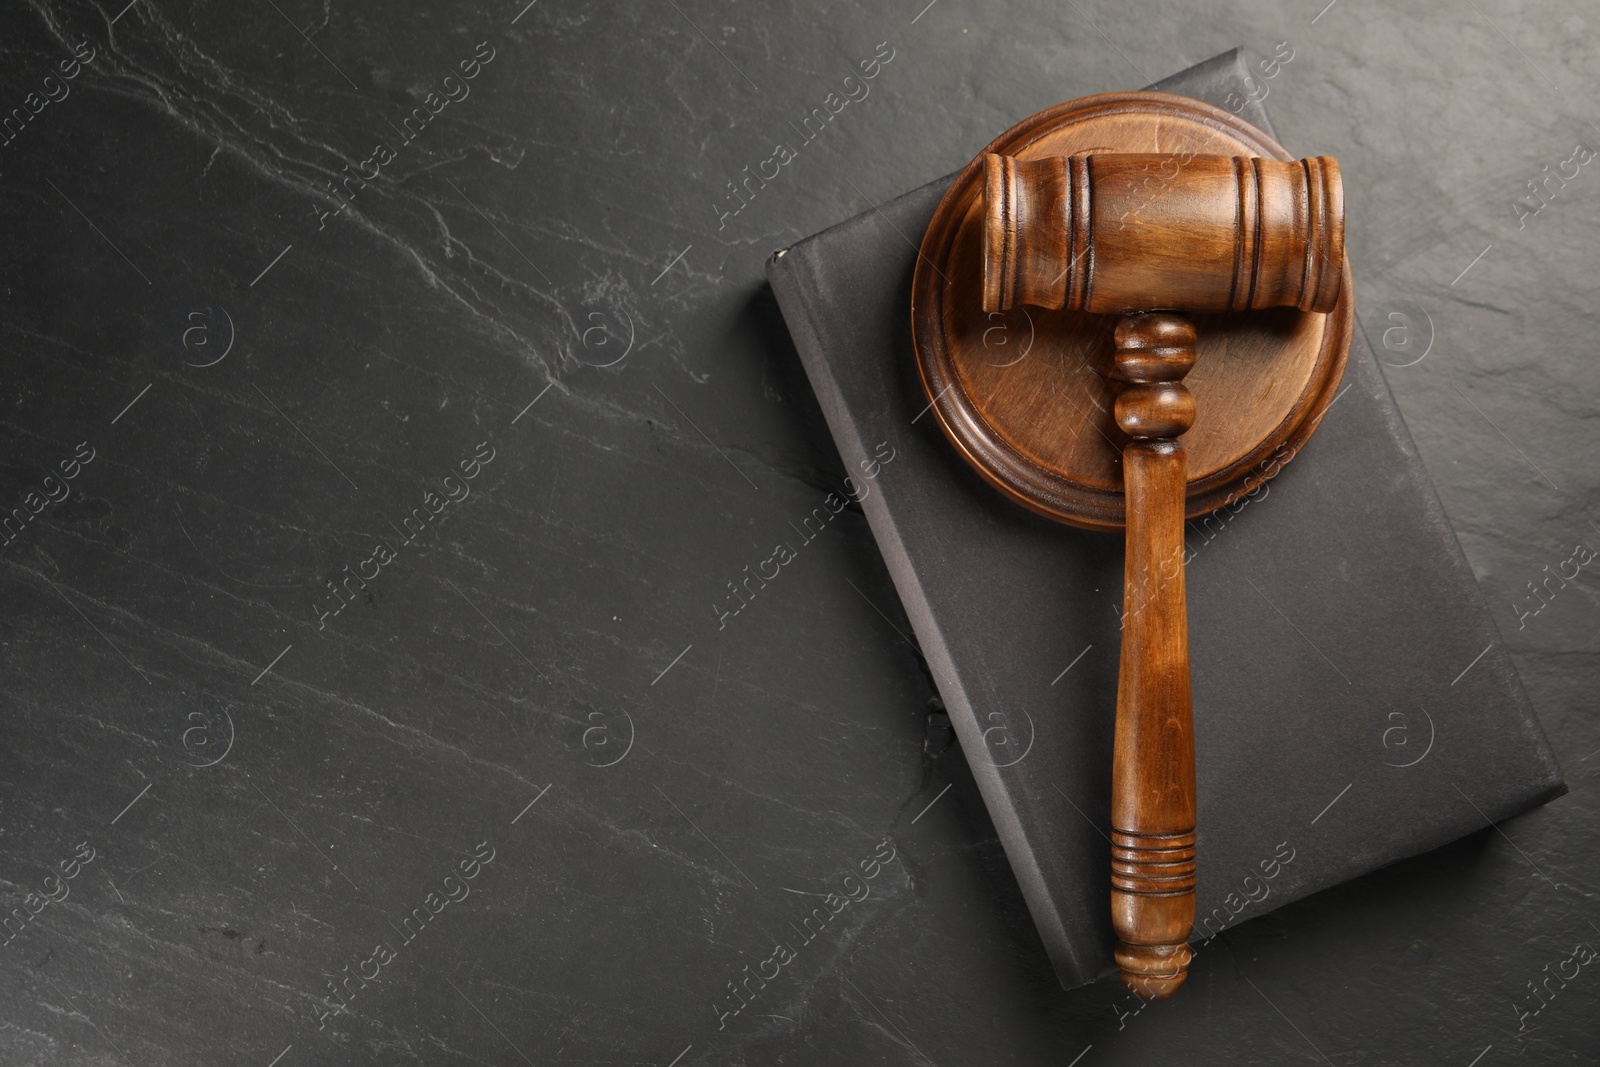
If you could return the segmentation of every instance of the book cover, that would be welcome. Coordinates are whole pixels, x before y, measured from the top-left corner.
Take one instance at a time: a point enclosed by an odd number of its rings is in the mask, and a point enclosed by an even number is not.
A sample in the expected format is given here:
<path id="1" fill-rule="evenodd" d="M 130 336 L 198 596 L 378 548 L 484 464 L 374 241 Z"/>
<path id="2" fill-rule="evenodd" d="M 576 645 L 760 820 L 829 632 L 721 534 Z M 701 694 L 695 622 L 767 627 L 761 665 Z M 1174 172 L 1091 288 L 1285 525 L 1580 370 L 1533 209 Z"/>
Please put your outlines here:
<path id="1" fill-rule="evenodd" d="M 1370 347 L 1358 328 L 1341 390 L 1316 435 L 1262 490 L 1186 527 L 1199 817 L 1196 940 L 1399 859 L 1432 849 L 1565 792 L 1558 768 Z M 1109 899 L 1108 814 L 1121 603 L 1122 538 L 1055 524 L 1003 499 L 960 459 L 928 412 L 911 351 L 909 291 L 918 241 L 953 175 L 892 200 L 773 255 L 767 274 L 845 466 L 857 470 L 885 440 L 897 451 L 861 503 L 1062 986 L 1082 985 L 1113 970 Z M 1153 86 L 1231 109 L 1271 134 L 1270 120 L 1246 87 L 1247 68 L 1234 50 Z"/>

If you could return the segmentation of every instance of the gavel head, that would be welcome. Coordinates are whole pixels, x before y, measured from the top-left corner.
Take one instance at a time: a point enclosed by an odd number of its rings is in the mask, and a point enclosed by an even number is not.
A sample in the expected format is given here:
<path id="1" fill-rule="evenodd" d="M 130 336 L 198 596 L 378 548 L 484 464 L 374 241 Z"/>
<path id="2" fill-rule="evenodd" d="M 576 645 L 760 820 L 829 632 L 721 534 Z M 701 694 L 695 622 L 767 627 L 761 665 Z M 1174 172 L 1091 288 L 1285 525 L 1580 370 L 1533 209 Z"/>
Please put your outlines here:
<path id="1" fill-rule="evenodd" d="M 1243 156 L 1114 153 L 1048 157 L 1029 162 L 993 153 L 984 156 L 983 310 L 1004 311 L 1019 304 L 1098 313 L 1236 311 L 1282 306 L 1326 314 L 1336 308 L 1344 272 L 1344 209 L 1339 167 L 1330 156 L 1290 162 Z"/>

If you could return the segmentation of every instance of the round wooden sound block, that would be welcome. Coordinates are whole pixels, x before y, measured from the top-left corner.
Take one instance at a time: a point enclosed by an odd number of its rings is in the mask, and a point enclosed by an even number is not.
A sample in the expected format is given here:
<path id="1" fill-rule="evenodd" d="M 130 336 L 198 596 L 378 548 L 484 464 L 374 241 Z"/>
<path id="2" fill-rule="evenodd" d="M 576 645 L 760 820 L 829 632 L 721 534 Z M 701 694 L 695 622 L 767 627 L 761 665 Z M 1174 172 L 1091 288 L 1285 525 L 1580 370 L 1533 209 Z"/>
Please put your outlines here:
<path id="1" fill-rule="evenodd" d="M 913 334 L 921 380 L 943 430 L 979 473 L 1012 499 L 1048 517 L 1080 527 L 1117 530 L 1125 524 L 1121 452 L 1127 440 L 1112 416 L 1118 385 L 1109 379 L 1117 316 L 1019 306 L 1007 312 L 983 312 L 984 154 L 991 153 L 1027 160 L 1092 153 L 1162 153 L 1178 168 L 1189 155 L 1256 156 L 1290 162 L 1294 158 L 1270 137 L 1230 113 L 1188 98 L 1153 92 L 1126 92 L 1087 97 L 1037 113 L 1000 135 L 959 174 L 938 207 L 921 245 L 911 297 Z M 1353 287 L 1346 266 L 1336 308 L 1326 315 L 1285 308 L 1192 315 L 1198 331 L 1197 360 L 1184 382 L 1194 394 L 1196 418 L 1182 440 L 1188 455 L 1187 516 L 1199 517 L 1255 489 L 1298 452 L 1332 402 L 1347 359 L 1353 324 Z M 1164 194 L 1160 172 L 1143 183 L 1153 201 Z"/>

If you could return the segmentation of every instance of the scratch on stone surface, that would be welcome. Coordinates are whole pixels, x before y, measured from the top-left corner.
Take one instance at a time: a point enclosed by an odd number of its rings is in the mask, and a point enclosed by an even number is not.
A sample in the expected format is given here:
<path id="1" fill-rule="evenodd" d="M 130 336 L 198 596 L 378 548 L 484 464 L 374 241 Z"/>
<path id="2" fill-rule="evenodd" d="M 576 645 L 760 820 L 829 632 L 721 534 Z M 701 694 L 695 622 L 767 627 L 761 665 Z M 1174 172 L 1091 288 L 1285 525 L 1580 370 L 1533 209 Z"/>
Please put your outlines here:
<path id="1" fill-rule="evenodd" d="M 254 134 L 217 104 L 207 101 L 135 64 L 116 50 L 114 39 L 105 50 L 107 61 L 90 68 L 93 77 L 106 79 L 114 90 L 156 104 L 171 119 L 193 134 L 229 152 L 275 185 L 331 207 L 336 201 L 326 189 L 293 168 L 309 170 L 323 181 L 336 181 L 348 159 L 335 147 L 306 135 L 302 121 L 268 95 L 255 90 L 206 53 L 168 21 L 157 6 L 145 4 L 147 18 L 171 46 L 168 54 L 181 73 L 207 86 L 221 100 L 236 99 L 266 118 L 270 126 L 291 134 L 299 144 L 338 161 L 338 165 L 290 157 L 267 138 Z M 410 260 L 428 285 L 449 297 L 496 334 L 513 342 L 527 357 L 555 380 L 555 368 L 539 355 L 536 347 L 509 324 L 448 282 L 414 244 L 350 204 L 345 217 Z M 59 44 L 69 52 L 73 47 L 51 11 L 37 0 L 28 0 Z M 401 195 L 375 181 L 368 184 L 378 198 Z M 400 197 L 434 212 L 438 213 L 424 197 Z M 558 301 L 529 288 L 564 316 Z"/>
<path id="2" fill-rule="evenodd" d="M 893 929 L 902 916 L 912 911 L 915 901 L 915 884 L 905 864 L 903 850 L 897 857 L 901 879 L 888 891 L 879 893 L 877 887 L 885 883 L 875 883 L 872 895 L 862 902 L 859 917 L 844 926 L 828 951 L 819 954 L 824 960 L 812 979 L 796 978 L 793 991 L 775 1006 L 802 1018 L 807 1016 L 820 990 L 827 986 L 842 985 L 846 982 L 845 971 L 852 965 L 857 954 Z M 745 1049 L 759 1043 L 765 1035 L 754 1033 L 727 1036 Z M 864 1024 L 872 1025 L 897 1045 L 904 1047 L 904 1043 L 886 1032 L 870 1018 L 857 1012 Z M 821 945 L 820 937 L 802 950 L 805 957 L 813 956 L 813 945 Z M 893 903 L 890 907 L 870 908 L 873 901 Z M 841 995 L 841 999 L 855 1012 L 854 1001 Z"/>
<path id="3" fill-rule="evenodd" d="M 187 584 L 192 584 L 243 606 L 272 609 L 269 602 L 242 596 L 235 591 L 216 584 L 191 572 L 177 571 L 159 560 L 143 558 L 114 544 L 92 539 L 76 528 L 54 524 L 49 528 L 59 531 L 62 536 L 105 550 L 162 573 L 173 576 Z M 79 590 L 73 590 L 102 610 L 120 615 L 125 619 L 176 637 L 182 636 L 175 632 L 155 627 L 141 616 L 98 600 Z M 16 561 L 6 561 L 16 569 L 37 577 L 44 577 L 43 573 L 21 565 Z"/>
<path id="4" fill-rule="evenodd" d="M 392 742 L 416 754 L 422 752 L 442 752 L 472 767 L 492 771 L 528 788 L 543 788 L 513 768 L 495 761 L 476 756 L 459 747 L 442 740 L 420 728 L 393 720 L 377 710 L 354 700 L 299 680 L 283 679 L 282 686 L 308 692 L 321 700 L 354 711 L 383 725 L 393 732 Z M 402 738 L 411 739 L 414 743 L 407 744 Z"/>
<path id="5" fill-rule="evenodd" d="M 129 935 L 139 937 L 150 952 L 137 956 L 138 964 L 163 976 L 176 989 L 203 985 L 232 1002 L 236 1011 L 247 1012 L 258 1009 L 255 1000 L 261 990 L 302 997 L 307 996 L 299 987 L 260 970 L 241 971 L 231 959 L 220 960 L 209 951 L 197 948 L 197 942 L 159 938 L 128 920 L 123 914 L 97 912 L 70 899 L 60 907 L 79 912 L 79 921 L 56 935 L 86 954 L 110 961 L 119 968 L 135 960 L 134 952 L 118 938 Z M 187 912 L 159 909 L 137 903 L 133 906 L 171 921 L 173 929 L 187 929 Z M 64 1009 L 45 1003 L 55 1014 L 68 1015 Z M 237 984 L 242 976 L 249 985 Z"/>
<path id="6" fill-rule="evenodd" d="M 174 853 L 162 853 L 149 863 L 135 870 L 126 877 L 123 884 L 128 885 L 139 875 L 165 858 L 178 858 Z"/>
<path id="7" fill-rule="evenodd" d="M 157 6 L 145 4 L 147 22 L 161 34 L 180 80 L 174 81 L 138 64 L 111 45 L 106 49 L 107 61 L 89 69 L 105 89 L 151 103 L 182 128 L 213 145 L 213 154 L 224 149 L 274 185 L 330 207 L 336 202 L 321 183 L 337 180 L 348 159 L 339 149 L 306 133 L 306 123 L 268 94 L 260 92 L 204 51 L 166 18 Z M 425 284 L 448 297 L 494 337 L 508 344 L 566 394 L 575 394 L 563 372 L 584 365 L 574 348 L 583 332 L 565 302 L 494 267 L 451 232 L 433 198 L 403 189 L 403 180 L 381 178 L 368 183 L 365 203 L 395 202 L 410 205 L 431 215 L 447 259 L 459 247 L 470 269 L 508 291 L 535 300 L 562 326 L 541 342 L 527 336 L 467 278 L 453 280 L 445 276 L 416 243 L 353 203 L 346 205 L 344 217 L 411 263 Z M 579 284 L 579 299 L 614 299 L 641 329 L 649 325 L 628 282 L 609 268 L 603 275 L 589 277 Z M 251 129 L 223 105 L 234 100 L 265 119 L 270 130 L 289 134 L 297 145 L 322 159 L 292 156 L 263 133 Z M 558 231 L 562 240 L 593 249 L 609 259 L 623 258 L 645 269 L 650 257 L 626 245 L 601 243 L 568 225 Z M 60 46 L 71 50 L 65 31 L 41 0 L 28 0 Z M 604 396 L 586 395 L 583 404 L 591 413 L 638 415 Z M 704 383 L 710 376 L 685 364 L 680 345 L 667 345 L 664 353 L 693 381 Z M 186 77 L 213 91 L 209 97 L 194 93 L 180 81 Z M 540 354 L 548 349 L 561 353 L 560 361 Z"/>
<path id="8" fill-rule="evenodd" d="M 224 578 L 237 584 L 259 589 L 287 589 L 304 587 L 302 582 L 279 584 L 268 584 L 252 582 L 236 578 L 228 574 L 214 561 L 205 555 L 183 521 L 181 505 L 174 500 L 174 508 L 180 530 L 193 548 L 197 557 Z"/>
<path id="9" fill-rule="evenodd" d="M 437 738 L 421 728 L 398 722 L 364 704 L 293 678 L 280 678 L 280 687 L 300 690 L 314 695 L 321 700 L 355 712 L 386 725 L 396 736 L 390 739 L 413 753 L 436 750 L 445 752 L 475 767 L 492 770 L 525 786 L 539 787 L 509 766 L 477 756 Z M 75 594 L 104 613 L 114 615 L 161 637 L 166 645 L 175 651 L 180 647 L 204 650 L 212 660 L 220 660 L 241 671 L 248 671 L 250 664 L 207 643 L 167 629 L 122 608 L 106 604 L 73 588 Z M 12 568 L 37 577 L 39 573 L 12 561 L 7 561 Z M 150 671 L 158 678 L 167 678 L 153 666 Z"/>

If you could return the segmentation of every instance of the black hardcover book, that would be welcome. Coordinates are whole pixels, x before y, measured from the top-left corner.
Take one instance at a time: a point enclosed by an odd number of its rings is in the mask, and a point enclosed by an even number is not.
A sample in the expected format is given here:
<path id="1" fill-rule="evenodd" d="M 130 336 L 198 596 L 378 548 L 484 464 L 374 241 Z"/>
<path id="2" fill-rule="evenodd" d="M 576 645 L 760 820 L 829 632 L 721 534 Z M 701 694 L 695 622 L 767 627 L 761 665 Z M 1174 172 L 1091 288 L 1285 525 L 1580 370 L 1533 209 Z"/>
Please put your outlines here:
<path id="1" fill-rule="evenodd" d="M 1196 941 L 1291 901 L 1457 838 L 1565 792 L 1559 770 L 1370 348 L 1358 329 L 1339 396 L 1311 441 L 1263 490 L 1187 527 L 1188 587 L 1199 807 Z M 1069 989 L 1112 971 L 1107 830 L 1121 599 L 1122 538 L 1055 524 L 1005 500 L 964 463 L 929 414 L 914 364 L 908 318 L 915 249 L 951 179 L 947 176 L 775 254 L 767 273 L 846 468 L 854 470 L 885 440 L 898 451 L 862 504 L 1058 977 Z M 1265 111 L 1249 99 L 1241 56 L 1233 51 L 1155 86 L 1229 108 L 1271 133 Z"/>

